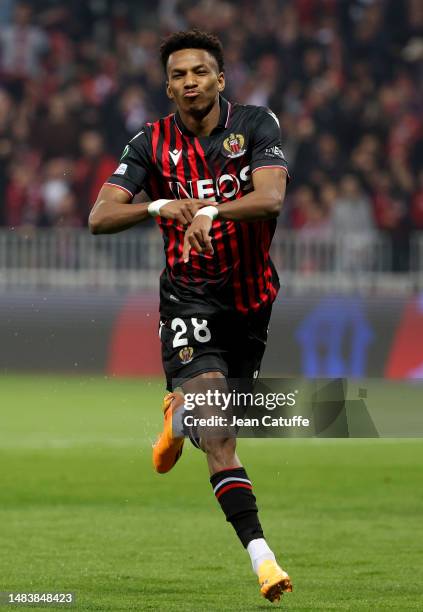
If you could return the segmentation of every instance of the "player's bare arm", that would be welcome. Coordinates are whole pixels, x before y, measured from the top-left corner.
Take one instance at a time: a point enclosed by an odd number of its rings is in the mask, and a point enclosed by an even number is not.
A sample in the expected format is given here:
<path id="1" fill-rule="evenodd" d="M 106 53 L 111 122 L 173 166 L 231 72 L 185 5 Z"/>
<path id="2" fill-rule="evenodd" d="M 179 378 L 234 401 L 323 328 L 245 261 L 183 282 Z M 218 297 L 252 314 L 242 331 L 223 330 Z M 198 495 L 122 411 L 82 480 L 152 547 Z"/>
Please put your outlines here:
<path id="1" fill-rule="evenodd" d="M 120 232 L 133 226 L 149 218 L 148 207 L 148 203 L 132 204 L 132 196 L 127 192 L 117 187 L 105 185 L 101 188 L 97 199 L 90 213 L 88 222 L 91 233 L 96 234 L 104 234 Z"/>
<path id="2" fill-rule="evenodd" d="M 117 187 L 105 184 L 101 189 L 89 217 L 89 229 L 94 234 L 101 234 L 116 233 L 127 229 L 150 218 L 151 213 L 149 209 L 150 203 L 144 203 L 132 204 L 132 196 L 127 192 Z M 190 224 L 198 210 L 206 204 L 203 200 L 186 198 L 181 200 L 172 200 L 160 207 L 160 217 L 175 220 L 184 226 Z"/>
<path id="3" fill-rule="evenodd" d="M 285 194 L 287 173 L 283 168 L 263 168 L 253 173 L 253 191 L 239 199 L 221 204 L 217 208 L 219 219 L 238 221 L 253 221 L 275 217 L 279 215 Z M 209 233 L 212 226 L 212 217 L 205 214 L 199 214 L 194 220 L 185 233 L 183 257 L 186 263 L 189 259 L 189 253 L 191 248 L 200 253 L 206 253 L 212 255 L 214 251 Z"/>
<path id="4" fill-rule="evenodd" d="M 253 191 L 239 199 L 219 204 L 218 209 L 218 219 L 237 221 L 253 221 L 272 218 L 279 215 L 285 195 L 287 176 L 286 171 L 282 168 L 262 168 L 252 173 Z"/>

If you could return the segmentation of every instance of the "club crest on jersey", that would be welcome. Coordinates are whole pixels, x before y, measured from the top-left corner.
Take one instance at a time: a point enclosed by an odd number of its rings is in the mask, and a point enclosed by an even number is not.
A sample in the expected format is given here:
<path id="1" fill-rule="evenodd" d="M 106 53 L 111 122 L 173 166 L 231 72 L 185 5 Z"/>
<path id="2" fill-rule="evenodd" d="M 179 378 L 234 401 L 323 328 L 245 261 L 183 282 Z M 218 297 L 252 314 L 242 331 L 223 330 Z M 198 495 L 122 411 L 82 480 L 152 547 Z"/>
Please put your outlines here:
<path id="1" fill-rule="evenodd" d="M 228 138 L 224 139 L 223 146 L 224 147 L 226 156 L 232 158 L 236 158 L 241 156 L 245 153 L 246 149 L 244 147 L 245 137 L 241 134 L 237 134 L 231 133 Z"/>
<path id="2" fill-rule="evenodd" d="M 186 364 L 190 363 L 193 359 L 193 354 L 194 350 L 193 348 L 189 346 L 184 346 L 179 352 L 179 357 L 182 363 Z"/>

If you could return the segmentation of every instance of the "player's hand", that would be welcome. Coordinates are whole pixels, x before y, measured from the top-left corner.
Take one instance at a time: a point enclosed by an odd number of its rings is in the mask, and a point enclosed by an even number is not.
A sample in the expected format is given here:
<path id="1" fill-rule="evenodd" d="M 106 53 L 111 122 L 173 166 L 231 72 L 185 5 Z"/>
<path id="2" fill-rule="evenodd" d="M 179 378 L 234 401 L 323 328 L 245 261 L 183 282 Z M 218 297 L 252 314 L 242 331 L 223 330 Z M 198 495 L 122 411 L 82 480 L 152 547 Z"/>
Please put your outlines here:
<path id="1" fill-rule="evenodd" d="M 160 216 L 166 219 L 170 219 L 175 220 L 184 226 L 188 225 L 192 222 L 195 215 L 198 210 L 203 207 L 214 203 L 213 201 L 201 199 L 187 198 L 186 199 L 174 200 L 164 205 L 160 209 Z"/>
<path id="2" fill-rule="evenodd" d="M 214 253 L 211 240 L 209 233 L 212 226 L 212 220 L 206 214 L 201 214 L 195 218 L 185 233 L 183 251 L 183 257 L 184 263 L 188 263 L 191 247 L 198 253 L 207 253 L 211 255 Z M 210 201 L 207 202 L 210 206 Z"/>

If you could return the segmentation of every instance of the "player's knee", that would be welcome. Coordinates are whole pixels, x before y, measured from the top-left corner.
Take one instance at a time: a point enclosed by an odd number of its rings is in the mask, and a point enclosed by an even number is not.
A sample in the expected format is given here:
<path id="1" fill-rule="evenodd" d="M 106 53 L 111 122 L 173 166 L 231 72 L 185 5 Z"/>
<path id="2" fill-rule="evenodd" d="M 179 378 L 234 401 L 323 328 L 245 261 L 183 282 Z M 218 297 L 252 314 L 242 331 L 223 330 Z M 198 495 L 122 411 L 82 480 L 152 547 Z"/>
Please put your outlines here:
<path id="1" fill-rule="evenodd" d="M 204 451 L 208 456 L 210 458 L 219 463 L 224 462 L 234 456 L 236 448 L 236 438 L 225 438 L 219 439 L 207 438 L 201 440 L 201 446 Z"/>

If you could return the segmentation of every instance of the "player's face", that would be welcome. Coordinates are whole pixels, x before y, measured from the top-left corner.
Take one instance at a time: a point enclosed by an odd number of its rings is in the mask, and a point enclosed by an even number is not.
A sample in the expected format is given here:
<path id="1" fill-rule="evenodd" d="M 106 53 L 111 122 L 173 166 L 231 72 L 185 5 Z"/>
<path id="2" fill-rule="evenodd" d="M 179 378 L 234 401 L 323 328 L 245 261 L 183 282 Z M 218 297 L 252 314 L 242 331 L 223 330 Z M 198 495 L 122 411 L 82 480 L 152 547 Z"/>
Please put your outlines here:
<path id="1" fill-rule="evenodd" d="M 167 93 L 169 98 L 175 101 L 178 109 L 188 113 L 198 115 L 207 114 L 217 99 L 218 93 L 224 90 L 224 74 L 218 71 L 218 66 L 214 57 L 204 49 L 184 49 L 172 53 L 169 57 L 167 67 L 168 80 L 167 85 Z"/>

